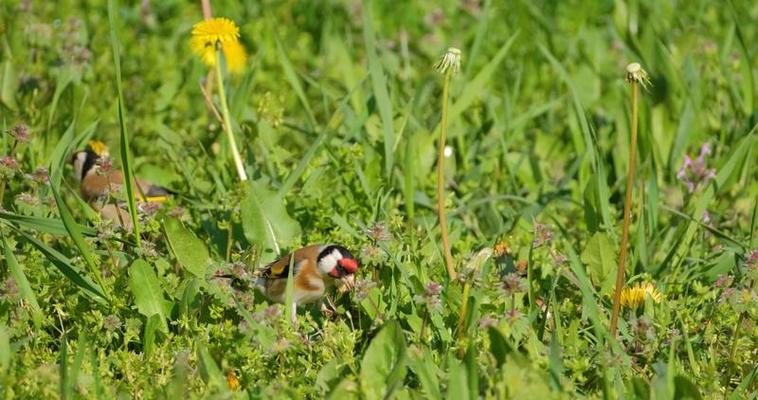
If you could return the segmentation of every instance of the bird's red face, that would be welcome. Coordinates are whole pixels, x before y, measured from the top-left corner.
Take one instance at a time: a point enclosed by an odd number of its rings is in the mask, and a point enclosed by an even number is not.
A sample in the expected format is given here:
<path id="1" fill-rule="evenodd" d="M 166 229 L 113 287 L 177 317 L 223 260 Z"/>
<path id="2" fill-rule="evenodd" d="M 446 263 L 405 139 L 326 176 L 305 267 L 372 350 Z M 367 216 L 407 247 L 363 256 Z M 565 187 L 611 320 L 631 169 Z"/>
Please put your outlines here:
<path id="1" fill-rule="evenodd" d="M 357 271 L 358 265 L 357 259 L 349 258 L 344 257 L 337 260 L 337 265 L 328 273 L 332 278 L 340 279 L 348 275 L 353 275 Z"/>

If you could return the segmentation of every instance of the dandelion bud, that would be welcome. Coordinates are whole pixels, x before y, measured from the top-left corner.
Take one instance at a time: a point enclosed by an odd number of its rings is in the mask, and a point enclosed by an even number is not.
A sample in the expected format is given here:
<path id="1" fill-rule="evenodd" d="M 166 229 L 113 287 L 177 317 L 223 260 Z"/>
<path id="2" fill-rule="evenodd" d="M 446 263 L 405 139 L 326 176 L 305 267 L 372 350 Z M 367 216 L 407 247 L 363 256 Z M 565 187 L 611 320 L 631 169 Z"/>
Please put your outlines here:
<path id="1" fill-rule="evenodd" d="M 434 68 L 440 73 L 445 74 L 449 71 L 453 74 L 457 73 L 460 69 L 461 63 L 461 51 L 456 48 L 450 47 L 439 61 L 435 64 Z"/>
<path id="2" fill-rule="evenodd" d="M 626 66 L 627 73 L 626 78 L 627 82 L 635 82 L 641 85 L 644 89 L 648 89 L 648 86 L 652 84 L 647 73 L 641 66 L 639 63 L 632 63 Z"/>

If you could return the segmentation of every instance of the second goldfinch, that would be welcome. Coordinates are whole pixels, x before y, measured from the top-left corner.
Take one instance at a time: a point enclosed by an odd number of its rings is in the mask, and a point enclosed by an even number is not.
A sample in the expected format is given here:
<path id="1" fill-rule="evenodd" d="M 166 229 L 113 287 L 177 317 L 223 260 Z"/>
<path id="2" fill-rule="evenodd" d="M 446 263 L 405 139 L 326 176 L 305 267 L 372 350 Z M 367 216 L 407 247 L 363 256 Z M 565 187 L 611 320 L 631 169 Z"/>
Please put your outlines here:
<path id="1" fill-rule="evenodd" d="M 123 175 L 120 170 L 115 170 L 105 171 L 101 169 L 101 163 L 105 159 L 91 149 L 87 149 L 76 152 L 72 157 L 71 161 L 76 175 L 80 182 L 80 192 L 85 201 L 90 202 L 106 197 L 111 193 L 115 193 L 120 191 L 124 183 Z M 138 201 L 160 201 L 165 199 L 171 192 L 167 189 L 140 179 L 135 179 L 135 185 L 136 191 L 135 196 Z"/>

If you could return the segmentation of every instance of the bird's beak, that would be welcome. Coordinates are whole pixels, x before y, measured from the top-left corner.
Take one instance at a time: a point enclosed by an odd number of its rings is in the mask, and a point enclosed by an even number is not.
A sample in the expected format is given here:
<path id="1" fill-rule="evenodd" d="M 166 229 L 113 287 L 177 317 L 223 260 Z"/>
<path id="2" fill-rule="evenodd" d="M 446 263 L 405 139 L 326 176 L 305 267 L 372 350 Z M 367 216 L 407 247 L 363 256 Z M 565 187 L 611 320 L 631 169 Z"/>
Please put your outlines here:
<path id="1" fill-rule="evenodd" d="M 354 274 L 350 274 L 340 278 L 340 282 L 341 282 L 340 286 L 338 289 L 340 293 L 343 293 L 353 289 L 355 282 L 355 278 Z"/>

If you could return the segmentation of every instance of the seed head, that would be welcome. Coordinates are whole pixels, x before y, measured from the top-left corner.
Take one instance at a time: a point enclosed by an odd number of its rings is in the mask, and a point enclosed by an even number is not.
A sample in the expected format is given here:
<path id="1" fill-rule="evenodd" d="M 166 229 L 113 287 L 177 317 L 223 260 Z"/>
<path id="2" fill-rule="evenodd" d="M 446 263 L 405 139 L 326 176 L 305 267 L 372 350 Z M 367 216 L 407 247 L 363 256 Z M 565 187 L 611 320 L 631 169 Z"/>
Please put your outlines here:
<path id="1" fill-rule="evenodd" d="M 627 82 L 635 82 L 641 85 L 645 89 L 647 90 L 649 85 L 651 85 L 651 82 L 647 73 L 641 66 L 640 64 L 635 62 L 627 65 L 626 70 L 627 73 L 626 78 Z"/>
<path id="2" fill-rule="evenodd" d="M 450 47 L 442 57 L 435 65 L 434 68 L 439 72 L 446 75 L 448 71 L 452 74 L 456 73 L 460 70 L 461 62 L 461 52 L 458 48 Z"/>

